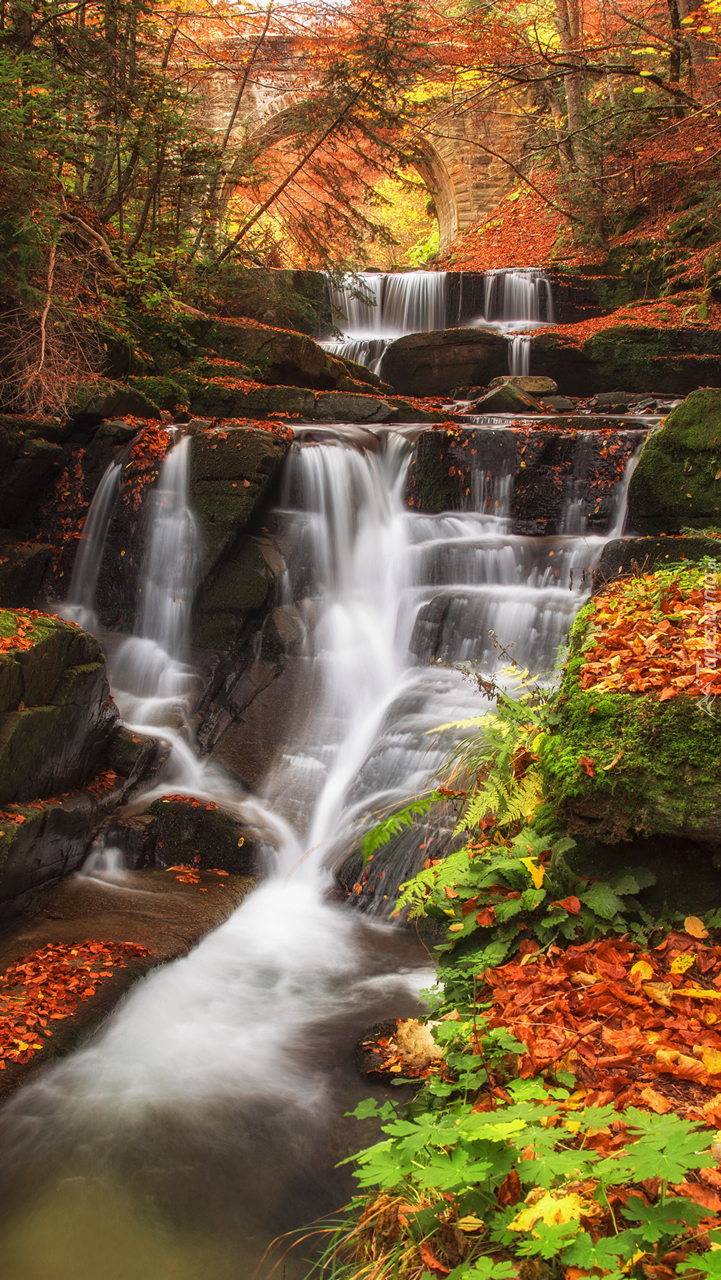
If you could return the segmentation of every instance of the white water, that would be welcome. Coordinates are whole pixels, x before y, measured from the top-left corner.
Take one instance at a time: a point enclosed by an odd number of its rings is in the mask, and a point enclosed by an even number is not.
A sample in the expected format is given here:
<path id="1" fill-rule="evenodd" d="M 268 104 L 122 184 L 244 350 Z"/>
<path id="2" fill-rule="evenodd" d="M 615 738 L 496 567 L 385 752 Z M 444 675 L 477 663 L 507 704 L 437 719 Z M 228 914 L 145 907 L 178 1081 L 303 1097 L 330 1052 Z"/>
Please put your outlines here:
<path id="1" fill-rule="evenodd" d="M 381 451 L 350 449 L 338 427 L 335 442 L 296 445 L 289 456 L 287 492 L 300 497 L 277 514 L 298 546 L 298 569 L 289 574 L 284 589 L 303 612 L 308 638 L 303 658 L 315 705 L 296 750 L 277 759 L 259 799 L 234 795 L 213 768 L 195 765 L 196 793 L 214 796 L 225 786 L 226 807 L 264 826 L 276 851 L 268 881 L 189 955 L 144 979 L 90 1045 L 44 1072 L 3 1109 L 0 1184 L 6 1190 L 39 1186 L 84 1196 L 89 1185 L 130 1185 L 177 1225 L 221 1233 L 243 1257 L 258 1252 L 252 1238 L 273 1233 L 273 1203 L 285 1225 L 318 1212 L 318 1198 L 307 1205 L 297 1188 L 319 1163 L 318 1146 L 347 1096 L 337 1065 L 359 1030 L 381 1017 L 412 1011 L 414 990 L 426 979 L 410 956 L 398 960 L 395 930 L 327 903 L 331 863 L 351 846 L 367 816 L 426 785 L 446 750 L 427 730 L 481 710 L 481 700 L 459 673 L 428 659 L 481 661 L 490 657 L 489 626 L 534 668 L 548 666 L 586 592 L 583 575 L 599 555 L 604 538 L 524 539 L 508 534 L 509 481 L 479 482 L 477 501 L 490 509 L 428 517 L 410 512 L 402 495 L 411 445 L 400 433 L 378 428 Z M 161 478 L 143 586 L 153 585 L 126 655 L 129 706 L 140 727 L 164 721 L 171 707 L 188 710 L 187 624 L 196 533 L 186 499 L 187 449 L 184 442 L 167 457 Z M 397 852 L 401 876 L 417 866 L 419 833 Z M 393 896 L 389 878 L 375 877 L 375 904 Z M 124 1280 L 126 1274 L 110 1259 L 101 1274 Z M 92 1280 L 96 1272 L 81 1263 L 72 1280 Z M 72 1240 L 73 1256 L 85 1257 L 82 1233 Z M 138 1227 L 135 1266 L 148 1247 Z M 320 1205 L 337 1203 L 332 1187 Z M 201 1266 L 182 1275 L 205 1276 Z M 231 1273 L 249 1278 L 251 1267 Z"/>
<path id="2" fill-rule="evenodd" d="M 471 323 L 472 327 L 491 328 L 505 335 L 509 343 L 509 372 L 513 375 L 530 373 L 531 339 L 527 332 L 554 323 L 553 301 L 551 284 L 544 272 L 536 268 L 516 268 L 487 271 L 484 277 L 484 315 Z"/>
<path id="3" fill-rule="evenodd" d="M 345 335 L 342 341 L 326 340 L 320 344 L 331 354 L 354 360 L 377 370 L 384 350 L 391 341 L 406 334 L 446 328 L 446 272 L 413 271 L 400 273 L 363 273 L 330 290 L 334 325 Z M 353 296 L 360 290 L 362 297 Z"/>
<path id="4" fill-rule="evenodd" d="M 117 494 L 122 467 L 121 463 L 111 463 L 106 470 L 94 495 L 82 530 L 73 568 L 72 577 L 67 599 L 60 608 L 61 617 L 93 631 L 97 626 L 97 619 L 93 607 L 97 583 L 105 541 Z"/>

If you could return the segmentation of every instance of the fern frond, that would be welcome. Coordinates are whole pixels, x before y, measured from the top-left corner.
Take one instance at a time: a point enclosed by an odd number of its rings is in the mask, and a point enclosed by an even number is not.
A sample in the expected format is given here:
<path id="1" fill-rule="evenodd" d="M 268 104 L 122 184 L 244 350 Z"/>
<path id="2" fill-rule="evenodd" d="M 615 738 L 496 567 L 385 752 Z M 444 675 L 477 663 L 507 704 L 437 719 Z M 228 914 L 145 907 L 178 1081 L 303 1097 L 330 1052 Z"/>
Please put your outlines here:
<path id="1" fill-rule="evenodd" d="M 364 865 L 375 852 L 386 844 L 405 827 L 411 827 L 416 817 L 425 815 L 432 805 L 447 798 L 438 791 L 433 791 L 427 797 L 414 801 L 382 822 L 373 827 L 360 841 L 360 849 Z"/>

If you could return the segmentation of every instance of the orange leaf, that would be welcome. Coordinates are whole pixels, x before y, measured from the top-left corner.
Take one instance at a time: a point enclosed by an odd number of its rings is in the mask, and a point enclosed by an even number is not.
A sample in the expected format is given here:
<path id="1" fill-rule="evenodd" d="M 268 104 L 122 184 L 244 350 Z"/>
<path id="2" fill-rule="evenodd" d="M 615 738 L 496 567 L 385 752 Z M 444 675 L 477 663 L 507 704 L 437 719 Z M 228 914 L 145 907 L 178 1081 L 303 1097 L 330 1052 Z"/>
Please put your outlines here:
<path id="1" fill-rule="evenodd" d="M 685 932 L 694 938 L 701 939 L 707 938 L 709 935 L 708 931 L 701 920 L 698 917 L 690 916 L 685 919 L 684 924 Z"/>
<path id="2" fill-rule="evenodd" d="M 579 757 L 579 762 L 588 777 L 595 777 L 595 762 L 590 758 L 584 755 Z"/>
<path id="3" fill-rule="evenodd" d="M 571 914 L 576 915 L 580 914 L 581 904 L 578 898 L 573 894 L 558 903 L 558 905 L 562 907 Z"/>

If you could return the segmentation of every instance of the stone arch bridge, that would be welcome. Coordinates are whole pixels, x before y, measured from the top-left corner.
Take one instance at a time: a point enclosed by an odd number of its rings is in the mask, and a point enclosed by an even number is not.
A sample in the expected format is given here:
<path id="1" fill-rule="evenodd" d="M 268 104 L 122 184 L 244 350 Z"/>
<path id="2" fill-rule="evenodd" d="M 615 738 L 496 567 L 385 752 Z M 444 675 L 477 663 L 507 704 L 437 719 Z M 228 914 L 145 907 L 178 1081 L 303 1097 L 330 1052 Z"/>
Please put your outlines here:
<path id="1" fill-rule="evenodd" d="M 416 138 L 417 158 L 413 164 L 433 196 L 439 224 L 441 249 L 493 209 L 513 184 L 513 171 L 492 152 L 505 154 L 515 165 L 521 161 L 529 132 L 527 95 L 520 92 L 514 95 L 498 95 L 491 109 L 487 103 L 457 113 L 450 109 L 425 127 Z M 307 52 L 300 52 L 292 40 L 277 38 L 265 41 L 264 55 L 248 74 L 239 105 L 237 99 L 252 44 L 236 38 L 225 41 L 224 69 L 212 72 L 199 90 L 204 123 L 222 137 L 226 132 L 237 105 L 230 141 L 250 143 L 259 148 L 270 147 L 293 134 L 293 106 L 306 97 L 314 76 Z"/>

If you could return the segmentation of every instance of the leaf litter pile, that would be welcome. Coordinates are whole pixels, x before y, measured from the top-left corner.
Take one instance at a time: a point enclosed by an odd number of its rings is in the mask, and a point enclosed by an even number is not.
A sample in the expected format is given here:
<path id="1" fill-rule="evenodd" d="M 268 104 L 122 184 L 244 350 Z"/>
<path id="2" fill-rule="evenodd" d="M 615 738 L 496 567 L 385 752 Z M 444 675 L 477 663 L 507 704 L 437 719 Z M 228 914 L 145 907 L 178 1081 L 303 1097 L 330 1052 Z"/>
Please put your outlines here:
<path id="1" fill-rule="evenodd" d="M 133 943 L 107 943 L 86 941 L 81 943 L 48 945 L 9 965 L 0 982 L 0 1070 L 5 1070 L 7 1062 L 25 1064 L 44 1047 L 44 1041 L 52 1036 L 52 1023 L 73 1016 L 80 1004 L 94 995 L 98 987 L 113 975 L 114 970 L 127 964 L 129 959 L 150 956 L 147 947 Z"/>
<path id="2" fill-rule="evenodd" d="M 675 576 L 665 571 L 647 575 L 607 588 L 595 604 L 592 641 L 585 651 L 585 662 L 580 673 L 580 687 L 600 692 L 625 691 L 656 694 L 661 702 L 683 693 L 696 697 L 721 694 L 721 665 L 719 649 L 719 635 L 721 631 L 721 597 L 716 574 L 708 575 L 708 586 L 699 571 L 684 571 Z"/>

